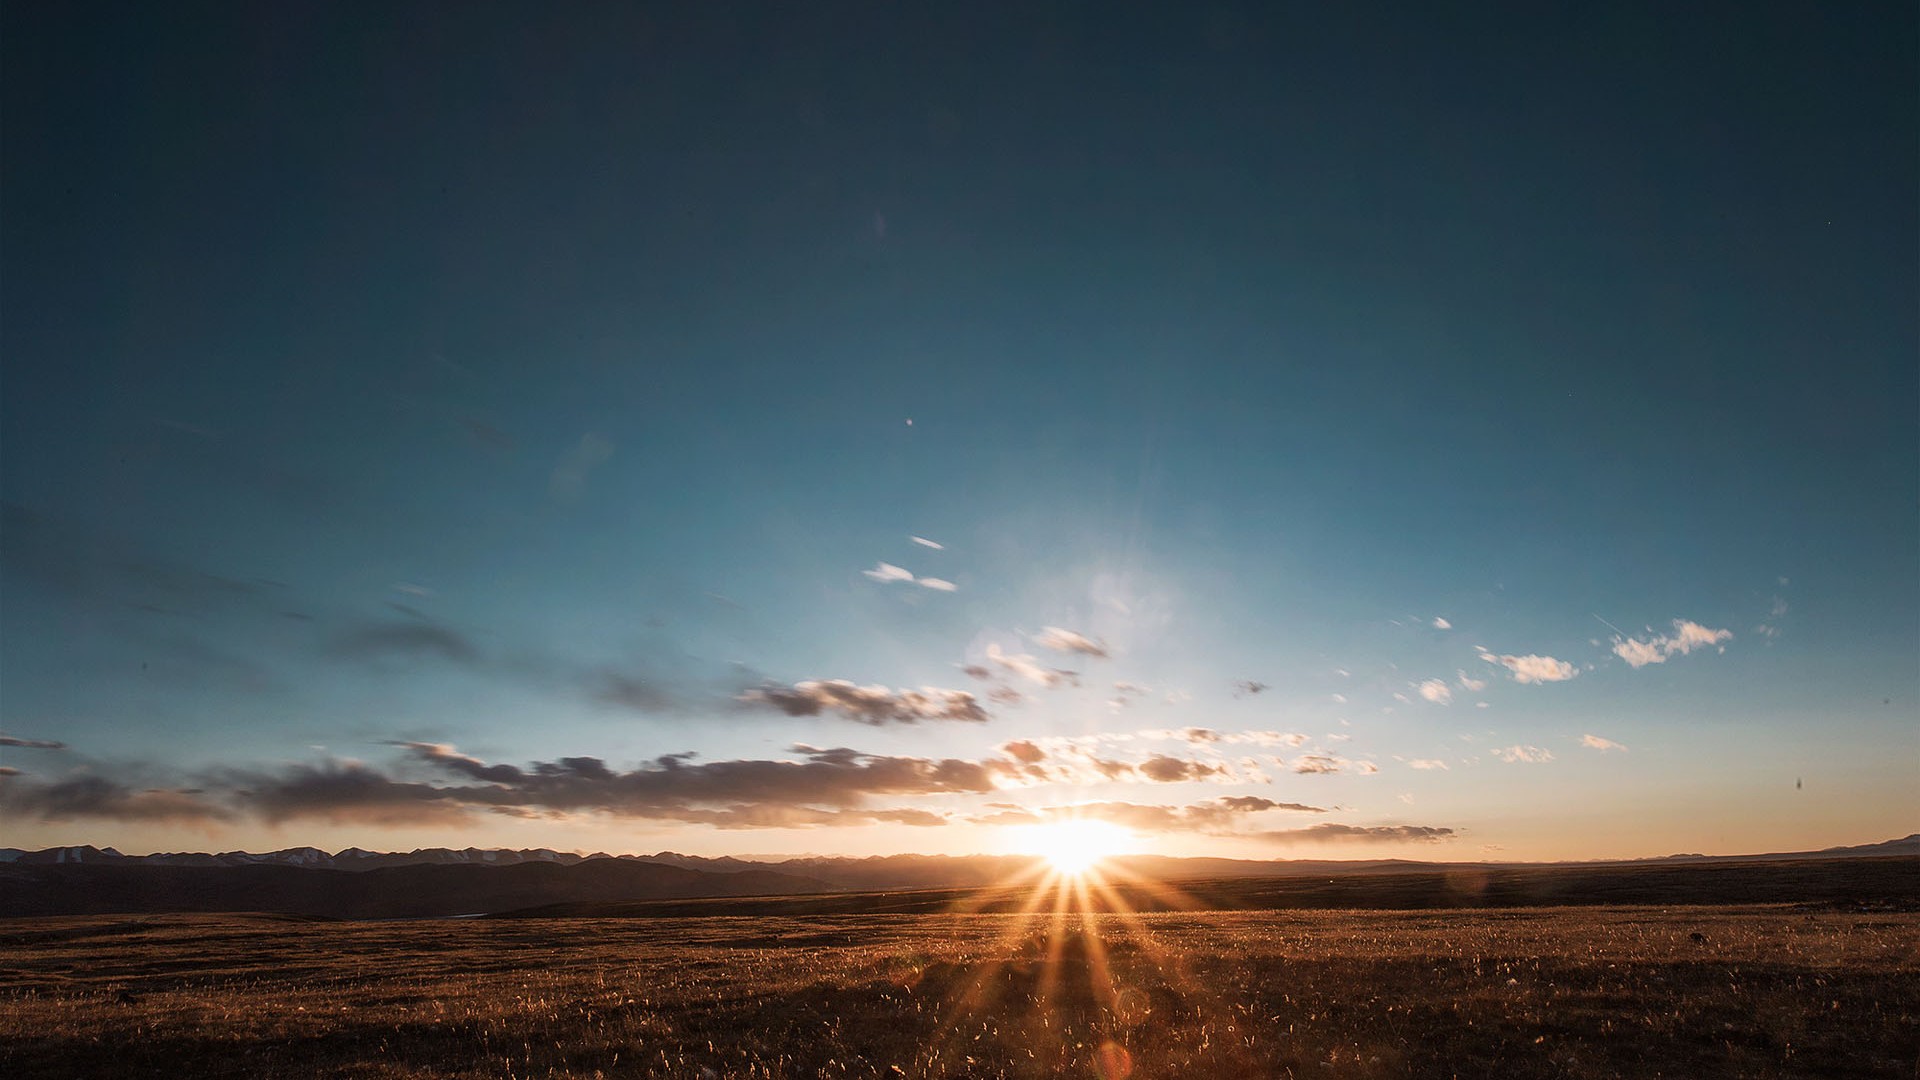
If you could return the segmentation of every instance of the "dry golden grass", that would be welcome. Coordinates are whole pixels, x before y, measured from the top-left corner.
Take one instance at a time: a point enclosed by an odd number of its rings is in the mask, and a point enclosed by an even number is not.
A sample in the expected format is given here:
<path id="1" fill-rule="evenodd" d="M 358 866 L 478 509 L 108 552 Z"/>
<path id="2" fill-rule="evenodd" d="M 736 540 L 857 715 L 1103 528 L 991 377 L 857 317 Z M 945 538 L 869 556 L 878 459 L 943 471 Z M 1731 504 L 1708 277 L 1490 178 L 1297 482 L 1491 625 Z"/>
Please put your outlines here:
<path id="1" fill-rule="evenodd" d="M 326 923 L 241 915 L 56 918 L 0 922 L 0 1071 L 7 1075 L 223 1077 L 860 1077 L 1915 1076 L 1920 1053 L 1920 915 L 1816 912 L 1780 908 L 1575 908 L 1456 912 L 1232 912 L 1120 915 L 887 915 L 674 919 Z"/>

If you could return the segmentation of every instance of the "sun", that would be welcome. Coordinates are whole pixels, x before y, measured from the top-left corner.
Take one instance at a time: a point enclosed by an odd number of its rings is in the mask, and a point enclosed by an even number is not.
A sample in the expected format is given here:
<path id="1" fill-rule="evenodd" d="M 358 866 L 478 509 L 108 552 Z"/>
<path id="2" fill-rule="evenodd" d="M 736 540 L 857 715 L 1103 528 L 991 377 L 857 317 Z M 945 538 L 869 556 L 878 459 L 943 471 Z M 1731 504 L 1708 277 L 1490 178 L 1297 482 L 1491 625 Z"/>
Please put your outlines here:
<path id="1" fill-rule="evenodd" d="M 1074 819 L 1027 827 L 1019 845 L 1021 849 L 1043 857 L 1055 873 L 1062 876 L 1075 877 L 1086 874 L 1108 857 L 1124 853 L 1130 845 L 1130 834 L 1124 829 L 1105 821 Z"/>

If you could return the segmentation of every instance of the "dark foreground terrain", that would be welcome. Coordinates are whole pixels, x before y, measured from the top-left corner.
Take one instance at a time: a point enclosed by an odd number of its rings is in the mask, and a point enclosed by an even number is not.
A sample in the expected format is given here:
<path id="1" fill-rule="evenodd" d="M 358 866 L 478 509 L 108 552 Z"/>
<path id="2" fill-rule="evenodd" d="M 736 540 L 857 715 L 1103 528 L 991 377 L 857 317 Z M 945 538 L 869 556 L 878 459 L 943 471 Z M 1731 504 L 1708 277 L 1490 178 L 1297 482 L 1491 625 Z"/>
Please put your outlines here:
<path id="1" fill-rule="evenodd" d="M 1175 912 L 1136 915 L 1055 913 L 1050 895 L 1030 914 L 897 914 L 335 922 L 241 915 L 88 916 L 0 921 L 0 1073 L 10 1076 L 282 1077 L 1041 1077 L 1718 1077 L 1913 1077 L 1920 1062 L 1920 914 L 1834 905 L 1519 908 L 1502 910 Z"/>
<path id="2" fill-rule="evenodd" d="M 1692 864 L 1512 865 L 1456 865 L 1345 873 L 1164 881 L 1117 872 L 1103 873 L 1099 887 L 1081 890 L 1073 901 L 1075 909 L 1102 912 L 1370 909 L 1416 910 L 1604 905 L 1723 905 L 1764 901 L 1843 905 L 1859 910 L 1920 911 L 1920 857 L 1887 857 Z M 974 913 L 1012 913 L 1030 906 L 1035 869 L 1010 884 L 966 888 L 893 890 L 774 896 L 717 895 L 699 898 L 567 901 L 496 912 L 500 918 L 563 918 Z"/>

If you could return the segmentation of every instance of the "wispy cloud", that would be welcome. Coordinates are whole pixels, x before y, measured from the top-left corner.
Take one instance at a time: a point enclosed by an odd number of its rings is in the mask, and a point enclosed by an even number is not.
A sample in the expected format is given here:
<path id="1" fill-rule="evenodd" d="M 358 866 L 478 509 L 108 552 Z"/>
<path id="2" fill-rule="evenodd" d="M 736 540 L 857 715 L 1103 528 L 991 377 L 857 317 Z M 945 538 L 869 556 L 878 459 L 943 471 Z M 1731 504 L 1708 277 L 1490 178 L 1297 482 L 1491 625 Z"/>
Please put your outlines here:
<path id="1" fill-rule="evenodd" d="M 1056 651 L 1078 653 L 1105 659 L 1109 654 L 1104 642 L 1095 641 L 1076 631 L 1048 625 L 1034 640 L 1037 644 Z"/>
<path id="2" fill-rule="evenodd" d="M 1453 839 L 1457 834 L 1455 829 L 1446 827 L 1403 825 L 1381 826 L 1359 826 L 1331 823 L 1324 823 L 1297 829 L 1266 831 L 1254 835 L 1257 839 L 1274 842 L 1295 843 L 1301 842 L 1314 843 L 1366 842 L 1371 843 L 1437 842 Z"/>
<path id="3" fill-rule="evenodd" d="M 1305 775 L 1351 773 L 1369 775 L 1379 772 L 1378 767 L 1371 762 L 1351 760 L 1338 755 L 1318 753 L 1310 753 L 1288 760 L 1276 757 L 1274 763 L 1295 773 Z"/>
<path id="4" fill-rule="evenodd" d="M 1077 672 L 1046 667 L 1038 663 L 1033 655 L 1021 653 L 1015 654 L 1007 653 L 996 643 L 989 643 L 985 651 L 986 657 L 990 662 L 1003 670 L 1039 685 L 1053 687 L 1066 683 L 1078 684 Z"/>
<path id="5" fill-rule="evenodd" d="M 1783 598 L 1776 595 L 1772 599 L 1768 622 L 1757 624 L 1753 631 L 1770 641 L 1778 637 L 1782 633 L 1781 620 L 1789 612 L 1789 603 Z M 1782 579 L 1780 584 L 1785 585 L 1786 581 Z"/>
<path id="6" fill-rule="evenodd" d="M 1461 688 L 1470 692 L 1475 692 L 1485 689 L 1488 684 L 1486 680 L 1473 679 L 1465 670 L 1457 670 L 1458 684 Z"/>
<path id="7" fill-rule="evenodd" d="M 1508 763 L 1543 763 L 1553 761 L 1555 756 L 1549 751 L 1535 746 L 1525 745 L 1515 745 L 1509 747 L 1493 749 L 1491 752 L 1502 761 Z"/>
<path id="8" fill-rule="evenodd" d="M 596 467 L 610 458 L 614 451 L 614 444 L 604 437 L 594 433 L 587 433 L 563 457 L 550 476 L 549 490 L 552 497 L 559 501 L 573 501 L 584 492 L 589 475 Z"/>
<path id="9" fill-rule="evenodd" d="M 1591 734 L 1584 734 L 1579 742 L 1583 747 L 1601 751 L 1610 751 L 1615 750 L 1626 751 L 1627 747 L 1609 739 Z"/>
<path id="10" fill-rule="evenodd" d="M 1549 656 L 1533 655 L 1510 655 L 1481 652 L 1481 658 L 1487 662 L 1500 664 L 1511 672 L 1513 681 L 1522 684 L 1537 684 L 1570 680 L 1578 675 L 1578 669 L 1572 664 Z"/>
<path id="11" fill-rule="evenodd" d="M 1194 832 L 1221 837 L 1239 837 L 1271 843 L 1375 843 L 1438 842 L 1455 837 L 1454 828 L 1411 825 L 1362 826 L 1328 823 L 1291 829 L 1240 831 L 1239 825 L 1250 815 L 1273 811 L 1284 812 L 1327 813 L 1325 808 L 1248 796 L 1219 799 L 1183 806 L 1106 802 L 1032 808 L 1007 806 L 973 819 L 976 823 L 998 825 L 1027 825 L 1059 820 L 1101 820 L 1145 833 Z"/>
<path id="12" fill-rule="evenodd" d="M 935 550 L 944 550 L 945 545 L 930 539 L 914 535 L 909 537 L 910 541 L 916 544 Z"/>
<path id="13" fill-rule="evenodd" d="M 1252 680 L 1242 680 L 1234 684 L 1236 697 L 1257 695 L 1270 688 L 1268 684 Z"/>
<path id="14" fill-rule="evenodd" d="M 892 690 L 883 685 L 861 686 L 844 679 L 801 681 L 790 687 L 770 686 L 750 690 L 739 696 L 741 701 L 766 703 L 791 716 L 816 716 L 830 711 L 864 724 L 879 726 L 891 723 L 910 724 L 925 720 L 984 722 L 990 718 L 971 692 L 928 687 L 917 690 Z"/>
<path id="15" fill-rule="evenodd" d="M 1418 690 L 1422 698 L 1429 702 L 1444 705 L 1450 704 L 1452 699 L 1451 689 L 1445 681 L 1440 679 L 1428 679 L 1418 684 Z"/>
<path id="16" fill-rule="evenodd" d="M 1418 770 L 1448 770 L 1450 766 L 1442 759 L 1413 759 L 1408 762 L 1409 767 Z"/>
<path id="17" fill-rule="evenodd" d="M 463 664 L 477 663 L 480 657 L 479 650 L 463 635 L 442 625 L 415 620 L 406 622 L 364 622 L 348 627 L 334 636 L 328 647 L 330 653 L 339 658 L 375 662 L 391 660 L 438 659 Z"/>
<path id="18" fill-rule="evenodd" d="M 68 748 L 67 744 L 58 741 L 29 739 L 10 735 L 0 734 L 0 747 L 8 747 L 50 750 L 64 750 Z"/>
<path id="19" fill-rule="evenodd" d="M 1225 732 L 1199 727 L 1188 727 L 1181 729 L 1146 729 L 1133 733 L 1131 737 L 1146 740 L 1185 742 L 1197 746 L 1221 743 L 1272 746 L 1300 747 L 1310 740 L 1308 735 L 1300 733 L 1260 730 L 1234 731 Z"/>
<path id="20" fill-rule="evenodd" d="M 1717 646 L 1733 637 L 1731 631 L 1724 629 L 1711 629 L 1690 620 L 1675 619 L 1672 623 L 1674 629 L 1671 634 L 1654 635 L 1644 639 L 1621 637 L 1615 639 L 1611 651 L 1634 668 L 1663 663 L 1673 655 L 1685 655 L 1696 649 Z"/>
<path id="21" fill-rule="evenodd" d="M 1443 617 L 1435 617 L 1431 623 L 1433 628 L 1441 630 L 1448 630 L 1452 629 L 1452 625 L 1450 621 Z"/>

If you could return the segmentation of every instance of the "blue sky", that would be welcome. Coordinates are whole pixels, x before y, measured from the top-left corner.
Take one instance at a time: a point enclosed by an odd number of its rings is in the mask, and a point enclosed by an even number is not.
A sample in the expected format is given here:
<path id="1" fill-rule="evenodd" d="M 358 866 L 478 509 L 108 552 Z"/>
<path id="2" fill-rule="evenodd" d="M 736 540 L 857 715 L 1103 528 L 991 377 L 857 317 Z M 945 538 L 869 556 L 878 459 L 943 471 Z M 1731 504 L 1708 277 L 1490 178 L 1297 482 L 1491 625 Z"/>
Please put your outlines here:
<path id="1" fill-rule="evenodd" d="M 1006 850 L 1032 825 L 1078 814 L 1128 825 L 1140 850 L 1244 855 L 1577 858 L 1867 843 L 1914 830 L 1920 674 L 1920 380 L 1916 376 L 1914 13 L 1901 5 L 1544 11 L 1272 13 L 1260 6 L 1126 15 L 1095 5 L 925 13 L 866 6 L 662 13 L 485 7 L 472 17 L 301 6 L 256 11 L 190 6 L 6 13 L 3 380 L 0 384 L 0 843 L 113 843 L 125 849 L 429 844 L 758 853 Z"/>

